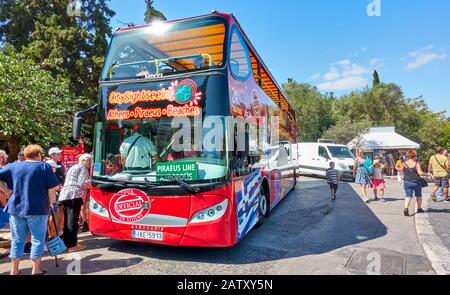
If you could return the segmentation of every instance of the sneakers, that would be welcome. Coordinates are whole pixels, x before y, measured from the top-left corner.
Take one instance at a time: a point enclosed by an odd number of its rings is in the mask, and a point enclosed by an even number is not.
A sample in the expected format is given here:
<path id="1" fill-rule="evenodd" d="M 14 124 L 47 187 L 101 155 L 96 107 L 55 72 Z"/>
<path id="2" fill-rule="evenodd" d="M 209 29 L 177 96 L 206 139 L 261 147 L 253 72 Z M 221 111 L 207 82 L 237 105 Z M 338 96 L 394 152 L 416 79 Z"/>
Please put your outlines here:
<path id="1" fill-rule="evenodd" d="M 87 248 L 87 246 L 83 244 L 79 244 L 81 243 L 77 244 L 76 246 L 68 248 L 68 252 L 74 252 L 83 250 Z"/>
<path id="2" fill-rule="evenodd" d="M 387 201 L 383 198 L 380 198 L 381 203 L 382 202 L 386 202 Z"/>
<path id="3" fill-rule="evenodd" d="M 332 199 L 333 203 L 336 199 L 336 196 L 333 196 Z"/>
<path id="4" fill-rule="evenodd" d="M 366 203 L 369 203 L 371 201 L 367 198 L 365 198 L 362 200 Z"/>
<path id="5" fill-rule="evenodd" d="M 418 208 L 417 211 L 417 213 L 424 213 L 424 210 L 422 208 Z"/>
<path id="6" fill-rule="evenodd" d="M 406 207 L 403 212 L 404 212 L 404 216 L 409 216 L 409 211 Z"/>

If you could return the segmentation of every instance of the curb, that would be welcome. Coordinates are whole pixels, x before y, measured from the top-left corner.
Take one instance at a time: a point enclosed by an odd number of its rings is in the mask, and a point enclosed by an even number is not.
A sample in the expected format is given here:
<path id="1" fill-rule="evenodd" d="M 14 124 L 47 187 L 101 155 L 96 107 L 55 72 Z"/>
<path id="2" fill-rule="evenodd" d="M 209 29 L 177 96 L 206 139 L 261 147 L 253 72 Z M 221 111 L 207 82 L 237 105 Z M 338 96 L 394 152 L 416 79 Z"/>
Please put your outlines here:
<path id="1" fill-rule="evenodd" d="M 450 275 L 450 250 L 446 247 L 444 245 L 439 237 L 435 232 L 432 226 L 429 221 L 428 213 L 426 212 L 421 214 L 416 214 L 414 218 L 416 231 L 419 241 L 433 268 L 438 275 Z M 431 202 L 430 198 L 424 198 L 424 204 L 426 208 L 430 207 L 428 206 Z"/>

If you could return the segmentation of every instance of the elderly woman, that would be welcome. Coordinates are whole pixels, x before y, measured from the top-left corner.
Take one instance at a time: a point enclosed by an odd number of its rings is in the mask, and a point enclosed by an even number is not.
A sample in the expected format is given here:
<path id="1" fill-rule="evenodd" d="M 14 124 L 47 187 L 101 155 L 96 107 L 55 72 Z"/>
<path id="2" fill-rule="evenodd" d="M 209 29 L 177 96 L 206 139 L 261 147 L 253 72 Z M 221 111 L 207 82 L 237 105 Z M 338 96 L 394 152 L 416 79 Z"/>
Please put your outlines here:
<path id="1" fill-rule="evenodd" d="M 20 260 L 24 251 L 26 237 L 28 230 L 31 234 L 31 252 L 30 257 L 32 261 L 32 275 L 45 274 L 46 272 L 41 269 L 41 259 L 44 253 L 45 241 L 47 229 L 47 223 L 50 205 L 53 201 L 55 195 L 55 191 L 58 186 L 58 181 L 50 166 L 46 163 L 42 162 L 43 149 L 37 145 L 29 145 L 24 150 L 26 161 L 14 163 L 5 168 L 0 170 L 0 181 L 7 183 L 8 187 L 13 189 L 12 194 L 8 201 L 6 208 L 10 216 L 10 224 L 12 239 L 10 257 L 12 261 L 11 275 L 16 275 L 20 274 L 19 267 Z"/>
<path id="2" fill-rule="evenodd" d="M 89 172 L 91 164 L 91 155 L 87 154 L 82 154 L 79 158 L 79 163 L 73 166 L 68 170 L 63 188 L 60 193 L 59 198 L 64 211 L 64 221 L 63 240 L 69 252 L 72 252 L 82 250 L 86 248 L 86 246 L 78 243 L 77 235 L 79 226 L 78 221 L 82 205 L 85 198 L 90 187 L 90 176 Z"/>
<path id="3" fill-rule="evenodd" d="M 4 208 L 9 197 L 11 193 L 7 186 L 5 182 L 0 182 L 0 229 L 4 227 L 5 223 L 8 223 L 9 218 L 9 214 L 6 212 L 4 212 Z M 6 168 L 8 156 L 4 150 L 0 150 L 0 171 L 4 168 Z M 0 237 L 0 241 L 4 239 Z"/>

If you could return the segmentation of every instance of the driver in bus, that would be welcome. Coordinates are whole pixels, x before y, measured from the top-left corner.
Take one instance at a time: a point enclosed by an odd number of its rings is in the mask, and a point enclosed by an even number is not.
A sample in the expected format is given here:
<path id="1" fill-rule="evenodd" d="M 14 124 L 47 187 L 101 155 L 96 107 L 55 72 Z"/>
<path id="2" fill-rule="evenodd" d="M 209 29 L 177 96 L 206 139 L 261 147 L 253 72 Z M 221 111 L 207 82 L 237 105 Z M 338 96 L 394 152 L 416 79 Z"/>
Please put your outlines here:
<path id="1" fill-rule="evenodd" d="M 128 170 L 147 170 L 151 168 L 152 159 L 159 161 L 160 159 L 158 154 L 157 149 L 151 140 L 143 135 L 139 134 L 139 125 L 135 124 L 133 127 L 133 134 L 130 136 L 124 139 L 119 149 L 122 160 L 124 167 Z"/>

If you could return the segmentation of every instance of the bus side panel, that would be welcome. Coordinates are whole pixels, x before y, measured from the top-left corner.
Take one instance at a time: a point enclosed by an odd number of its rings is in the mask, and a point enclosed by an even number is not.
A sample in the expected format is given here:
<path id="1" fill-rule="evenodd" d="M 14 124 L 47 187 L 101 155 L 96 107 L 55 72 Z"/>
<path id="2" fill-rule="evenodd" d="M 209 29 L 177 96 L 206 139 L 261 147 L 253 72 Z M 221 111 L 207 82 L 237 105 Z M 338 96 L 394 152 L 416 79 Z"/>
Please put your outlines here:
<path id="1" fill-rule="evenodd" d="M 246 177 L 242 177 L 235 179 L 234 183 L 236 204 L 237 221 L 237 226 L 238 240 L 242 239 L 255 225 L 259 221 L 258 201 L 259 201 L 262 178 L 261 171 L 258 169 Z"/>
<path id="2" fill-rule="evenodd" d="M 199 223 L 189 223 L 183 236 L 180 242 L 180 246 L 222 247 L 232 246 L 237 243 L 237 231 L 236 204 L 235 199 L 232 194 L 232 186 L 231 182 L 227 186 L 201 195 L 193 195 L 191 200 L 190 221 L 196 213 L 200 211 L 220 203 L 226 199 L 228 200 L 228 204 L 226 211 L 222 217 L 214 221 Z"/>

